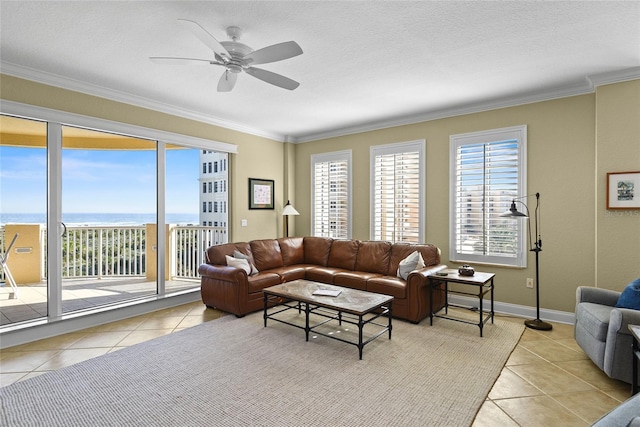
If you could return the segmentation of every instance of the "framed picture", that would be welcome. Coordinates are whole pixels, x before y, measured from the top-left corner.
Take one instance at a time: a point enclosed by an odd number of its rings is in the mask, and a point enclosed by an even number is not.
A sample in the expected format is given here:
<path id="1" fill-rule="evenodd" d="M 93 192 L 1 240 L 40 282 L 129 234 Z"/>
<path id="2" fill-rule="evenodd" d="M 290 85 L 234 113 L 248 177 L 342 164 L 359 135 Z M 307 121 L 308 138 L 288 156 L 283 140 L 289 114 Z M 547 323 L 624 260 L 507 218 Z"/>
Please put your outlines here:
<path id="1" fill-rule="evenodd" d="M 274 209 L 274 180 L 249 178 L 249 209 Z"/>
<path id="2" fill-rule="evenodd" d="M 640 171 L 632 172 L 617 172 L 607 173 L 607 209 L 640 209 Z"/>

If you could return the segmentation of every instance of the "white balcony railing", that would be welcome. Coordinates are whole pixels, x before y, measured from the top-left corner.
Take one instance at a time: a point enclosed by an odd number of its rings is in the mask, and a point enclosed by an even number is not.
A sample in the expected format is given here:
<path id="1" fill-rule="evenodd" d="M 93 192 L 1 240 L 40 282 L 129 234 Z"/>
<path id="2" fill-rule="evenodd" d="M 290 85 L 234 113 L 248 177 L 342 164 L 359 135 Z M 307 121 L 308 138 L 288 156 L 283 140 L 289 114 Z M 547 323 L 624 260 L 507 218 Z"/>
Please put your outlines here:
<path id="1" fill-rule="evenodd" d="M 169 250 L 172 255 L 170 259 L 170 273 L 171 277 L 182 278 L 197 278 L 199 265 L 204 263 L 204 254 L 206 249 L 211 246 L 227 242 L 227 234 L 224 228 L 198 226 L 175 226 L 171 228 L 169 246 Z"/>
<path id="2" fill-rule="evenodd" d="M 62 278 L 143 277 L 147 274 L 147 258 L 157 254 L 156 248 L 149 248 L 147 244 L 147 230 L 145 226 L 68 226 L 62 240 Z M 226 229 L 217 227 L 191 226 L 180 226 L 170 225 L 167 246 L 169 255 L 169 278 L 198 278 L 198 266 L 204 262 L 204 252 L 210 246 L 228 242 Z M 47 274 L 46 261 L 46 234 L 42 241 L 44 246 L 40 252 L 43 256 L 37 261 L 40 265 L 33 265 L 28 268 L 38 268 L 42 271 L 45 279 Z M 6 240 L 4 227 L 0 227 L 0 253 L 4 256 Z M 5 272 L 0 268 L 0 281 L 5 281 Z"/>

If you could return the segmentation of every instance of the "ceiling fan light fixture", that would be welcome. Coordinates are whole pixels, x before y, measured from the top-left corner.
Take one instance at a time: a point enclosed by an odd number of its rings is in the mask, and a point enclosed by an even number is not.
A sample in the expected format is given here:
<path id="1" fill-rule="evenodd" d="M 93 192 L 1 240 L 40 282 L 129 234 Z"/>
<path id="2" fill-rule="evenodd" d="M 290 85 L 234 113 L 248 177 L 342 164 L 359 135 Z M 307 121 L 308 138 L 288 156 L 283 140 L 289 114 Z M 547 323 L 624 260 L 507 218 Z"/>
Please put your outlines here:
<path id="1" fill-rule="evenodd" d="M 250 65 L 275 62 L 294 57 L 304 53 L 299 45 L 293 41 L 284 42 L 262 48 L 255 51 L 250 47 L 238 41 L 242 34 L 242 30 L 236 26 L 227 27 L 226 32 L 231 41 L 220 42 L 203 27 L 194 21 L 179 19 L 178 21 L 194 34 L 202 42 L 213 51 L 215 60 L 206 60 L 193 58 L 151 57 L 152 61 L 160 63 L 187 64 L 206 64 L 224 66 L 225 70 L 218 83 L 218 92 L 228 92 L 234 87 L 238 74 L 244 71 L 251 76 L 270 84 L 289 90 L 293 90 L 299 86 L 298 82 L 276 73 L 270 71 L 254 68 Z"/>

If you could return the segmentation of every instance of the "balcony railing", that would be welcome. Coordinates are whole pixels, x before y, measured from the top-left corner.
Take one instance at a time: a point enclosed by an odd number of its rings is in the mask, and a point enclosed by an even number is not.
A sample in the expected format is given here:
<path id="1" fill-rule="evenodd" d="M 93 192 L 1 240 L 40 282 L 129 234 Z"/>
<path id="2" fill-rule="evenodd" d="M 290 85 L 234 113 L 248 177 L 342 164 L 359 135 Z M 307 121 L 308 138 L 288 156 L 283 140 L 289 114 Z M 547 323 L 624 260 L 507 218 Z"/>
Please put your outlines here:
<path id="1" fill-rule="evenodd" d="M 68 226 L 62 240 L 62 278 L 145 277 L 147 273 L 148 258 L 157 255 L 155 245 L 149 248 L 147 236 L 147 226 Z M 197 268 L 204 260 L 204 252 L 210 246 L 228 242 L 226 229 L 217 227 L 168 225 L 167 245 L 169 257 L 169 278 L 186 279 L 198 277 Z M 42 254 L 32 261 L 40 265 L 30 265 L 29 268 L 40 269 L 43 280 L 47 277 L 46 258 L 46 228 L 35 225 L 43 235 L 40 240 L 43 246 L 38 253 Z M 4 257 L 5 245 L 9 243 L 5 236 L 5 227 L 0 227 L 0 252 Z M 4 269 L 0 268 L 0 281 L 6 281 Z M 15 277 L 16 273 L 9 258 L 9 265 Z"/>
<path id="2" fill-rule="evenodd" d="M 195 226 L 176 226 L 171 229 L 171 236 L 169 244 L 170 249 L 170 253 L 175 255 L 171 257 L 170 267 L 171 275 L 180 278 L 194 278 L 199 277 L 197 272 L 200 264 L 204 263 L 204 258 L 205 250 L 211 246 L 227 242 L 227 236 L 226 229 L 222 228 Z"/>

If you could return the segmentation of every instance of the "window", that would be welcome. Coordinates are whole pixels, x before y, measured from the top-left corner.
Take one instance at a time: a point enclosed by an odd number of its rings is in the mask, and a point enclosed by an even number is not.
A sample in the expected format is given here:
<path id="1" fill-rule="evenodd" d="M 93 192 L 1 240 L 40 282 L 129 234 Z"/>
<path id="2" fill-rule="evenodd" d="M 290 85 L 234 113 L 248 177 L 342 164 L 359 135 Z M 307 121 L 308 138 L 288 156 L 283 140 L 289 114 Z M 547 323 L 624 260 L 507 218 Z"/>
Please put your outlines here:
<path id="1" fill-rule="evenodd" d="M 407 142 L 370 147 L 371 163 L 371 239 L 376 240 L 386 240 L 394 242 L 408 242 L 419 243 L 424 241 L 424 160 L 425 140 Z"/>
<path id="2" fill-rule="evenodd" d="M 208 212 L 212 212 L 212 202 L 210 202 L 212 201 L 208 202 Z"/>
<path id="3" fill-rule="evenodd" d="M 450 260 L 457 261 L 480 262 L 521 267 L 526 267 L 526 245 L 523 222 L 499 217 L 500 213 L 509 209 L 512 199 L 526 194 L 526 137 L 527 127 L 521 126 L 450 136 L 451 181 L 450 186 Z"/>
<path id="4" fill-rule="evenodd" d="M 203 203 L 202 206 L 202 212 L 205 213 L 206 211 L 206 202 L 201 202 Z"/>
<path id="5" fill-rule="evenodd" d="M 205 193 L 207 192 L 207 186 L 205 182 L 203 182 L 203 187 L 202 192 Z"/>
<path id="6" fill-rule="evenodd" d="M 337 152 L 321 154 L 311 156 L 312 227 L 312 236 L 329 237 L 339 239 L 351 239 L 351 150 Z"/>
<path id="7" fill-rule="evenodd" d="M 203 163 L 203 172 L 202 170 L 203 174 L 206 173 L 206 163 Z"/>
<path id="8" fill-rule="evenodd" d="M 208 192 L 211 193 L 212 191 L 212 182 L 208 182 Z"/>

